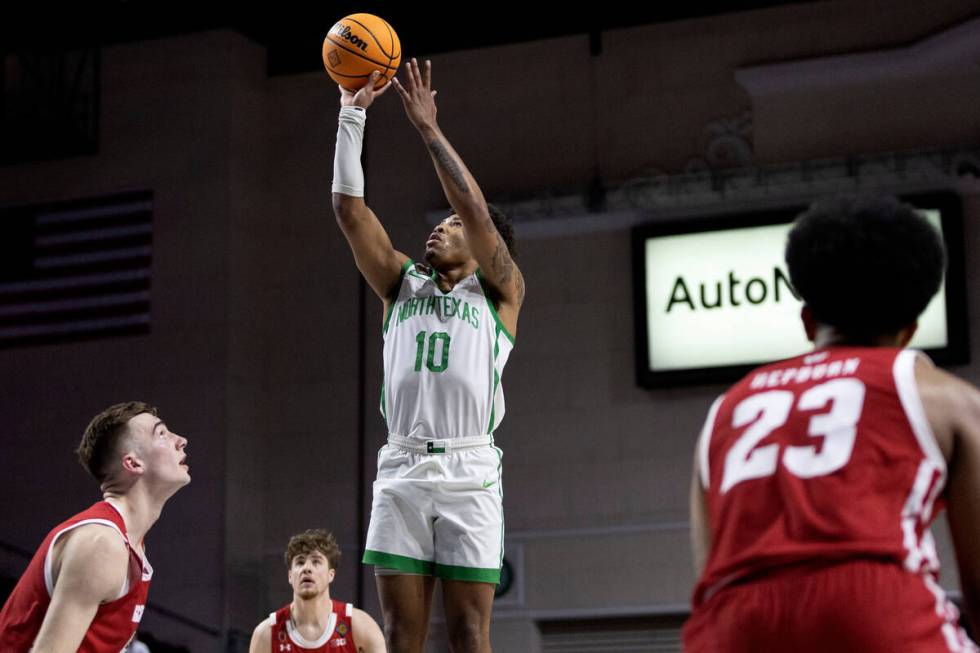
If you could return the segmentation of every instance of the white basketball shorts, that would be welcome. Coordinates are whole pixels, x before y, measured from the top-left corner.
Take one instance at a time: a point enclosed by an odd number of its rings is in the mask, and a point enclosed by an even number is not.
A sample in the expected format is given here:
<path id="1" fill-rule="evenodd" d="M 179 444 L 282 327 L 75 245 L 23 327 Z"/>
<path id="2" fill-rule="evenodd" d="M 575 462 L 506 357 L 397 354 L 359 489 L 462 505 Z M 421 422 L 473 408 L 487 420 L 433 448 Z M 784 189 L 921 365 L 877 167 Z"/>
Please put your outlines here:
<path id="1" fill-rule="evenodd" d="M 386 573 L 433 575 L 445 579 L 498 584 L 503 556 L 504 530 L 502 504 L 501 450 L 493 445 L 492 436 L 423 441 L 389 436 L 389 443 L 379 451 L 377 480 L 373 484 L 373 503 L 363 563 L 385 568 Z"/>

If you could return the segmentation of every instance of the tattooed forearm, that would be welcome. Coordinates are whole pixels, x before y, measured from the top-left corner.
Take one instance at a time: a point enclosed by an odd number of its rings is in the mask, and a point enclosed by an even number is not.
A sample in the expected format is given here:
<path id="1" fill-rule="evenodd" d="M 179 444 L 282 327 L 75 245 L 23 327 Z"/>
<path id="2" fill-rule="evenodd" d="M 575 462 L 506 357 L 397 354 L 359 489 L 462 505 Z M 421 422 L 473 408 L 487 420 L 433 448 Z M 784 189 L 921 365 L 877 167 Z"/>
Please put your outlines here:
<path id="1" fill-rule="evenodd" d="M 507 297 L 509 301 L 515 301 L 519 307 L 523 302 L 525 295 L 525 283 L 522 274 L 516 265 L 501 235 L 497 233 L 497 244 L 490 261 L 489 271 L 494 277 L 493 281 L 497 291 Z"/>
<path id="2" fill-rule="evenodd" d="M 427 142 L 427 146 L 438 165 L 446 174 L 461 193 L 470 193 L 461 165 L 443 145 L 443 144 L 436 140 Z"/>

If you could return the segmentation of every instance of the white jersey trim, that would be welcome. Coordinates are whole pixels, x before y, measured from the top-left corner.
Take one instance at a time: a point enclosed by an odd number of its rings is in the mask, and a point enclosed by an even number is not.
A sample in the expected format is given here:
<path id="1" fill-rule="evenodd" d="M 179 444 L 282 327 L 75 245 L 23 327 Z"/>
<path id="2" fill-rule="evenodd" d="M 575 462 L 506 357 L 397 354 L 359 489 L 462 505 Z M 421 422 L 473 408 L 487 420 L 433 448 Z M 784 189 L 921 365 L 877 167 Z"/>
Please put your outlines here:
<path id="1" fill-rule="evenodd" d="M 914 369 L 916 360 L 920 357 L 924 360 L 931 363 L 925 355 L 915 350 L 906 349 L 900 352 L 896 358 L 893 368 L 893 374 L 899 398 L 920 447 L 926 456 L 945 476 L 947 468 L 946 463 L 925 413 L 915 380 Z"/>
<path id="2" fill-rule="evenodd" d="M 948 650 L 952 653 L 975 653 L 980 650 L 959 625 L 960 613 L 957 607 L 947 598 L 945 593 L 932 576 L 923 574 L 922 579 L 927 589 L 932 593 L 936 600 L 935 607 L 935 614 L 944 620 L 941 629 Z"/>
<path id="3" fill-rule="evenodd" d="M 708 489 L 710 482 L 709 459 L 709 448 L 711 436 L 717 414 L 725 395 L 721 395 L 715 399 L 710 408 L 699 438 L 697 446 L 699 473 L 703 489 Z"/>
<path id="4" fill-rule="evenodd" d="M 124 539 L 128 547 L 138 554 L 141 562 L 141 581 L 148 582 L 152 580 L 153 573 L 153 569 L 145 553 L 145 549 L 141 546 L 139 551 L 134 547 L 127 534 L 123 534 Z M 119 516 L 121 520 L 125 523 L 125 518 L 118 506 L 114 505 L 111 500 L 107 499 L 104 502 L 111 507 Z"/>
<path id="5" fill-rule="evenodd" d="M 285 623 L 287 634 L 292 641 L 299 646 L 306 648 L 319 648 L 325 645 L 332 635 L 336 627 L 337 617 L 336 613 L 331 611 L 325 628 L 321 636 L 315 641 L 306 640 L 299 632 L 296 628 L 291 618 Z"/>
<path id="6" fill-rule="evenodd" d="M 345 607 L 345 615 L 349 618 L 353 616 L 353 611 L 354 607 L 352 603 L 347 603 Z"/>
<path id="7" fill-rule="evenodd" d="M 49 597 L 53 596 L 54 587 L 53 572 L 52 568 L 53 560 L 52 552 L 55 545 L 62 535 L 81 526 L 92 524 L 97 524 L 110 527 L 118 533 L 123 539 L 127 546 L 127 553 L 129 546 L 126 537 L 114 522 L 107 520 L 94 518 L 80 521 L 67 527 L 60 531 L 53 537 L 51 542 L 45 555 L 44 566 L 44 574 L 45 586 Z M 129 591 L 129 575 L 128 571 L 120 593 L 112 600 L 117 600 L 124 597 Z"/>
<path id="8" fill-rule="evenodd" d="M 945 485 L 947 466 L 923 407 L 915 379 L 915 363 L 920 356 L 926 361 L 932 363 L 925 355 L 915 350 L 907 349 L 898 353 L 893 366 L 893 375 L 899 399 L 914 435 L 924 456 L 909 495 L 903 508 L 901 524 L 904 546 L 908 552 L 905 562 L 906 569 L 913 572 L 920 572 L 923 565 L 932 570 L 938 570 L 939 563 L 931 533 L 928 526 L 936 498 Z M 922 536 L 917 534 L 921 528 Z"/>

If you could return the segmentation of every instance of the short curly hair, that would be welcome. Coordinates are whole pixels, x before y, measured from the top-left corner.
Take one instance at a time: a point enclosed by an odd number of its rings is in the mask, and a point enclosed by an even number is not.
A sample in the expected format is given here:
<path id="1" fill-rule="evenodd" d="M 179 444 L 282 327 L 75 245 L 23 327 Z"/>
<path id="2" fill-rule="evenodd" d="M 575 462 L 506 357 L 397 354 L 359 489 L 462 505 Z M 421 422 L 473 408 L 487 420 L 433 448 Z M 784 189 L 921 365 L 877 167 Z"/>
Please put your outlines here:
<path id="1" fill-rule="evenodd" d="M 486 203 L 488 213 L 494 225 L 507 247 L 512 259 L 517 261 L 516 241 L 512 219 L 501 209 L 492 203 Z"/>
<path id="2" fill-rule="evenodd" d="M 287 568 L 291 568 L 293 560 L 297 555 L 308 555 L 315 551 L 320 551 L 327 559 L 331 569 L 337 570 L 341 559 L 341 551 L 334 535 L 329 531 L 322 529 L 310 529 L 290 537 L 285 554 L 285 561 Z"/>
<path id="3" fill-rule="evenodd" d="M 859 340 L 894 333 L 915 322 L 940 287 L 946 263 L 945 251 L 940 234 L 915 208 L 891 196 L 847 195 L 816 202 L 797 219 L 788 236 L 785 254 L 792 284 L 818 321 L 835 327 L 845 335 Z"/>
<path id="4" fill-rule="evenodd" d="M 76 452 L 80 464 L 102 484 L 111 470 L 114 456 L 117 452 L 119 443 L 126 433 L 129 420 L 144 412 L 158 417 L 157 408 L 142 401 L 131 401 L 113 405 L 99 413 L 91 420 L 84 433 Z"/>
<path id="5" fill-rule="evenodd" d="M 512 219 L 502 210 L 494 204 L 487 203 L 488 210 L 492 221 L 508 249 L 511 258 L 516 261 L 517 259 L 516 241 Z"/>

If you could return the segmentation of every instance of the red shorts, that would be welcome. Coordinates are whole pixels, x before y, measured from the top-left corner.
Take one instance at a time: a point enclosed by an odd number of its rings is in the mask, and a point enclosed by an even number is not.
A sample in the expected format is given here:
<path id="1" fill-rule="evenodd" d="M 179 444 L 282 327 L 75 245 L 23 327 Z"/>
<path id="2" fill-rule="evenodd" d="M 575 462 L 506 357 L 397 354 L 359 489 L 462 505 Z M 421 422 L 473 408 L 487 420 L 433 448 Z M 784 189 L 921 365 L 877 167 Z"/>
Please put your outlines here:
<path id="1" fill-rule="evenodd" d="M 957 624 L 959 612 L 931 578 L 909 573 L 894 563 L 862 560 L 819 566 L 803 566 L 786 569 L 723 588 L 694 610 L 683 631 L 684 650 L 688 653 L 930 653 L 975 652 L 979 650 Z"/>

